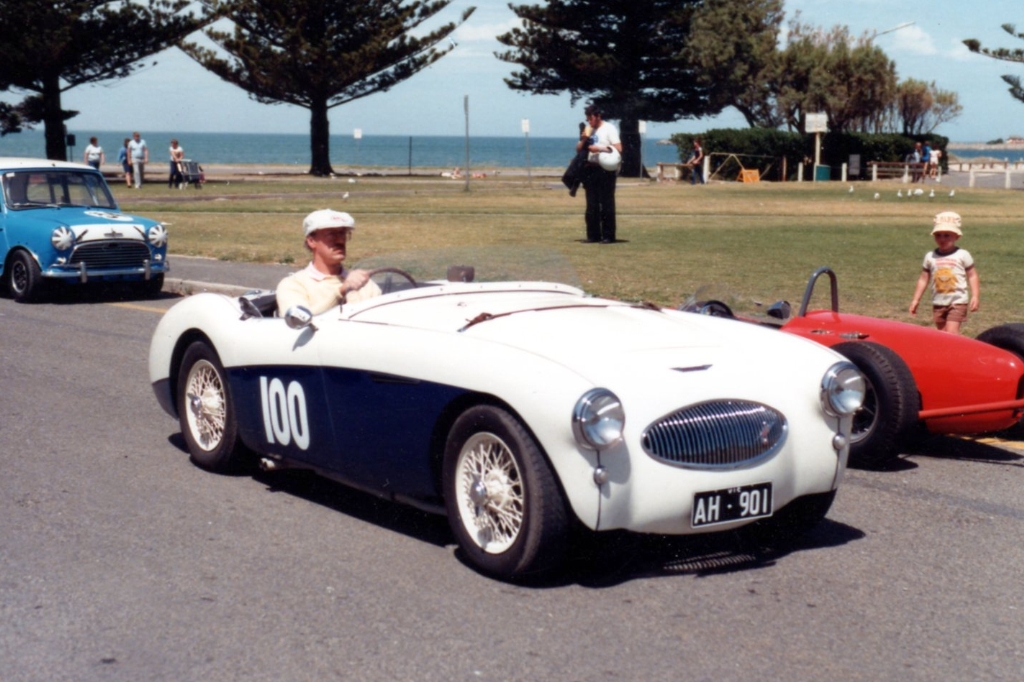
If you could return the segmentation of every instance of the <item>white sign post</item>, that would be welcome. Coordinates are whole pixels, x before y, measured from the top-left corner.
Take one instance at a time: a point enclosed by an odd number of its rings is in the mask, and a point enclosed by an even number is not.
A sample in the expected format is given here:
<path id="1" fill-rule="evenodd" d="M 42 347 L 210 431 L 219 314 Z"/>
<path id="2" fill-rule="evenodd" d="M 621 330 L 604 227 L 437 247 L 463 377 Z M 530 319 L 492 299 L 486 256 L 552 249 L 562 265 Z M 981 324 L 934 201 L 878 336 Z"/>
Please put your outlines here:
<path id="1" fill-rule="evenodd" d="M 521 129 L 525 137 L 525 143 L 526 163 L 528 179 L 528 184 L 532 185 L 531 165 L 530 161 L 529 138 L 530 124 L 529 119 L 525 118 L 521 120 Z"/>
<path id="2" fill-rule="evenodd" d="M 808 113 L 805 117 L 805 133 L 815 133 L 814 181 L 818 181 L 818 167 L 820 166 L 821 140 L 821 133 L 828 133 L 827 122 L 827 113 Z"/>
<path id="3" fill-rule="evenodd" d="M 353 137 L 356 143 L 355 160 L 355 165 L 359 166 L 358 165 L 359 153 L 360 141 L 362 138 L 362 132 L 361 128 L 355 128 L 353 133 Z"/>

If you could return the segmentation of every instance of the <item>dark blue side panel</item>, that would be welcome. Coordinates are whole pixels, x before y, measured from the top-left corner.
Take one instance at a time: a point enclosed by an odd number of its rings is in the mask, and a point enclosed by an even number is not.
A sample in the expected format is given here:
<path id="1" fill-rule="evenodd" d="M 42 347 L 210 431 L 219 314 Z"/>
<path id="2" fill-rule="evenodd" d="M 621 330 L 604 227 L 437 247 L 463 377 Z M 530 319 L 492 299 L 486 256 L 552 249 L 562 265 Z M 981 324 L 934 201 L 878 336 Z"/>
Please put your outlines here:
<path id="1" fill-rule="evenodd" d="M 295 366 L 264 366 L 229 369 L 228 376 L 237 412 L 240 437 L 247 446 L 258 452 L 303 461 L 316 461 L 322 457 L 319 453 L 332 449 L 333 433 L 323 387 L 323 378 L 320 368 Z"/>
<path id="2" fill-rule="evenodd" d="M 277 455 L 336 472 L 351 483 L 386 492 L 425 498 L 438 497 L 430 463 L 430 441 L 437 418 L 451 401 L 464 393 L 464 389 L 358 370 L 285 366 L 229 369 L 229 380 L 238 415 L 239 434 L 245 444 L 260 453 Z"/>
<path id="3" fill-rule="evenodd" d="M 444 407 L 466 391 L 452 386 L 408 380 L 387 375 L 335 368 L 324 368 L 324 380 L 336 435 L 336 448 L 332 461 L 322 463 L 327 468 L 338 470 L 355 482 L 388 492 L 400 493 L 418 497 L 436 497 L 439 492 L 435 488 L 430 463 L 430 440 L 434 426 Z"/>

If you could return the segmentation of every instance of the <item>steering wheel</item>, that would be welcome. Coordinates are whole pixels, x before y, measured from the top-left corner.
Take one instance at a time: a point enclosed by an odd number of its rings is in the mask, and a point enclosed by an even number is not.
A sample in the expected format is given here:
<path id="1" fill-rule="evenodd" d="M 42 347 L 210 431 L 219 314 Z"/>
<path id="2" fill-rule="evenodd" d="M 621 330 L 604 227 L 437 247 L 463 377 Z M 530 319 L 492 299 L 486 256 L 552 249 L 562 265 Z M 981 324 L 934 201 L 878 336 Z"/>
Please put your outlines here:
<path id="1" fill-rule="evenodd" d="M 718 300 L 714 299 L 696 303 L 697 313 L 714 317 L 733 318 L 734 314 L 728 305 Z"/>
<path id="2" fill-rule="evenodd" d="M 419 285 L 410 273 L 402 269 L 394 267 L 383 267 L 368 271 L 371 278 L 378 274 L 387 274 L 388 276 L 384 279 L 382 283 L 378 283 L 383 294 L 391 293 L 393 290 L 397 290 L 391 275 L 397 275 L 403 278 L 409 282 L 412 288 L 417 288 Z"/>

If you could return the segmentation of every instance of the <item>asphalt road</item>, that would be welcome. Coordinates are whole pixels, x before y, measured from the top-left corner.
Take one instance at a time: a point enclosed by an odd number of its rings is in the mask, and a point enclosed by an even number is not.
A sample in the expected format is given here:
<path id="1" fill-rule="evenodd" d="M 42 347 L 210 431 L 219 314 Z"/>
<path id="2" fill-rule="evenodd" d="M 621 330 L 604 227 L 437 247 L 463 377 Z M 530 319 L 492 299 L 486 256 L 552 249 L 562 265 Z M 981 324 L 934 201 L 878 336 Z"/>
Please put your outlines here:
<path id="1" fill-rule="evenodd" d="M 0 679 L 9 682 L 289 680 L 1017 680 L 1024 669 L 1024 596 L 1019 584 L 1024 557 L 1024 453 L 1012 446 L 931 437 L 894 472 L 849 471 L 829 518 L 797 547 L 773 554 L 753 552 L 733 538 L 712 541 L 608 540 L 560 580 L 541 587 L 511 586 L 480 576 L 460 561 L 444 519 L 383 502 L 323 480 L 296 475 L 216 476 L 191 466 L 176 422 L 159 410 L 148 384 L 146 364 L 150 335 L 160 316 L 176 300 L 126 301 L 100 296 L 29 306 L 0 298 L 0 551 Z M 175 259 L 175 277 L 246 286 L 273 286 L 280 272 L 270 267 Z"/>

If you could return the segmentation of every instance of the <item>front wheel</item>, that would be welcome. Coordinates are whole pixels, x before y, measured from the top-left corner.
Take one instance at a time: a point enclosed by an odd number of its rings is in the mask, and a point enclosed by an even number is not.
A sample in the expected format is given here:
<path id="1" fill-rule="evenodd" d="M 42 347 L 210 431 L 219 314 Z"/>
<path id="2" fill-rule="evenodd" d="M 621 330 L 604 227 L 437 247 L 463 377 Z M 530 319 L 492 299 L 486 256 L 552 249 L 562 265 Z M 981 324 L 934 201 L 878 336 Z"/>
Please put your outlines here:
<path id="1" fill-rule="evenodd" d="M 141 283 L 141 291 L 143 296 L 148 299 L 157 298 L 161 294 L 163 287 L 165 277 L 163 273 L 157 273 L 159 274 L 152 275 L 150 279 Z"/>
<path id="2" fill-rule="evenodd" d="M 13 255 L 10 263 L 9 286 L 14 300 L 21 303 L 35 302 L 42 297 L 45 283 L 39 265 L 27 251 L 19 250 Z"/>
<path id="3" fill-rule="evenodd" d="M 242 464 L 237 432 L 237 424 L 232 401 L 224 370 L 215 351 L 206 342 L 198 341 L 191 344 L 184 354 L 177 384 L 177 408 L 180 426 L 192 461 L 202 468 L 219 473 L 227 473 L 238 470 Z"/>
<path id="4" fill-rule="evenodd" d="M 443 467 L 445 502 L 451 529 L 469 562 L 483 572 L 508 580 L 540 576 L 558 568 L 564 560 L 570 527 L 567 507 L 554 474 L 536 442 L 521 423 L 504 409 L 483 405 L 466 410 L 455 422 L 447 439 Z"/>
<path id="5" fill-rule="evenodd" d="M 866 387 L 863 406 L 854 414 L 849 457 L 851 465 L 867 468 L 879 468 L 896 459 L 917 424 L 920 400 L 912 373 L 900 356 L 887 347 L 871 342 L 845 342 L 831 348 L 849 359 L 865 377 Z"/>

